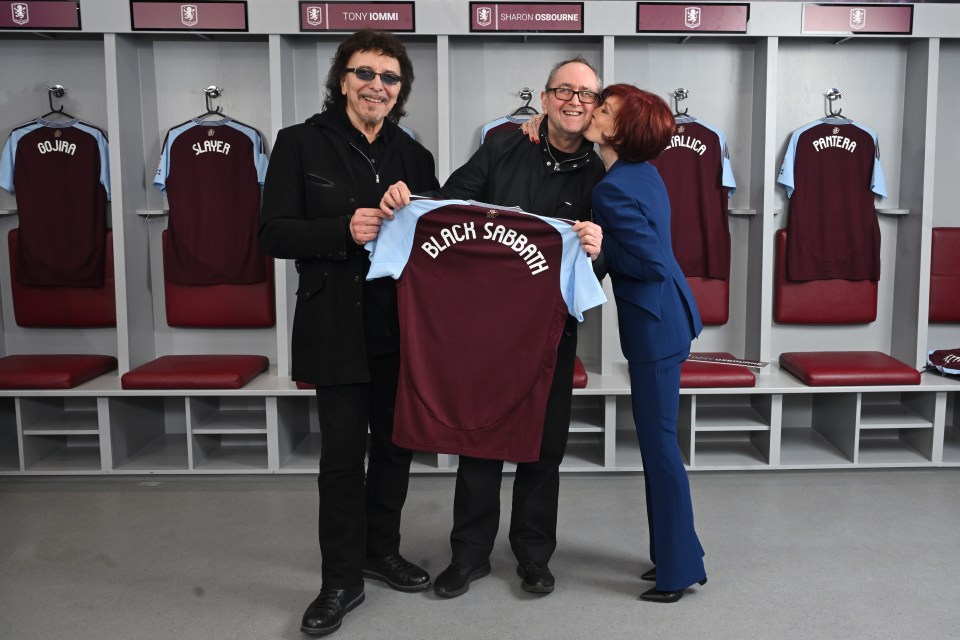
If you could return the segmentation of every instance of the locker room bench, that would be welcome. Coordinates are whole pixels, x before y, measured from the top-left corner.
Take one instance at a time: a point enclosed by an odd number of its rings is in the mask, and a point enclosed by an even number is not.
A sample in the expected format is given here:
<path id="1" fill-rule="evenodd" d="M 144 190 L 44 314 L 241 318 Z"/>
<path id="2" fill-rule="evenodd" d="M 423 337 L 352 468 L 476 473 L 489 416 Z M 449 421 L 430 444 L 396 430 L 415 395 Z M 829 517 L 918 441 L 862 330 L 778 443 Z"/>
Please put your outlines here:
<path id="1" fill-rule="evenodd" d="M 11 278 L 10 287 L 17 326 L 32 328 L 88 328 L 116 326 L 116 311 L 114 289 L 114 264 L 112 238 L 112 230 L 106 230 L 106 249 L 103 284 L 99 287 L 30 286 L 21 284 L 17 278 L 18 228 L 8 232 L 8 244 Z M 117 360 L 114 356 L 94 354 L 26 354 L 0 357 L 0 389 L 69 389 L 117 368 Z"/>
<path id="2" fill-rule="evenodd" d="M 165 305 L 168 325 L 172 327 L 197 328 L 263 328 L 275 325 L 273 260 L 265 256 L 267 276 L 263 282 L 250 284 L 184 285 L 164 279 Z M 165 355 L 129 371 L 120 378 L 123 389 L 239 389 L 270 367 L 268 358 L 260 355 L 232 355 L 192 354 L 188 355 Z M 162 233 L 163 253 L 167 253 L 169 247 L 168 230 Z"/>
<path id="3" fill-rule="evenodd" d="M 876 321 L 878 283 L 873 281 L 825 280 L 798 282 L 788 280 L 786 270 L 786 229 L 779 229 L 775 237 L 775 283 L 774 320 L 786 324 L 863 324 Z M 816 351 L 812 352 L 784 352 L 779 355 L 780 366 L 809 386 L 916 385 L 920 383 L 920 373 L 915 369 L 886 354 L 876 351 Z"/>

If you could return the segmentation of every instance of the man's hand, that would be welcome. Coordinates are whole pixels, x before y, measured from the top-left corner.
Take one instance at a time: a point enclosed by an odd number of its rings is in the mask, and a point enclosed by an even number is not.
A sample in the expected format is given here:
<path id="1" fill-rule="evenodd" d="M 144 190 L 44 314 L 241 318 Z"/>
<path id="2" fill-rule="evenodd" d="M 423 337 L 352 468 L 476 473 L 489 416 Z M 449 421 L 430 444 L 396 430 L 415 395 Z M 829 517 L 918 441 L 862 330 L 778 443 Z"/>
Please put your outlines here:
<path id="1" fill-rule="evenodd" d="M 603 235 L 602 228 L 598 225 L 589 221 L 579 221 L 571 227 L 578 235 L 582 247 L 591 258 L 595 260 L 599 254 L 601 249 Z"/>
<path id="2" fill-rule="evenodd" d="M 401 180 L 389 187 L 382 198 L 380 205 L 380 210 L 388 219 L 392 219 L 393 215 L 393 210 L 407 205 L 410 201 L 410 191 L 406 184 Z"/>
<path id="3" fill-rule="evenodd" d="M 349 227 L 352 238 L 357 244 L 362 245 L 369 241 L 373 240 L 377 237 L 383 219 L 392 219 L 392 213 L 388 215 L 384 213 L 379 209 L 373 208 L 358 208 L 350 219 Z"/>

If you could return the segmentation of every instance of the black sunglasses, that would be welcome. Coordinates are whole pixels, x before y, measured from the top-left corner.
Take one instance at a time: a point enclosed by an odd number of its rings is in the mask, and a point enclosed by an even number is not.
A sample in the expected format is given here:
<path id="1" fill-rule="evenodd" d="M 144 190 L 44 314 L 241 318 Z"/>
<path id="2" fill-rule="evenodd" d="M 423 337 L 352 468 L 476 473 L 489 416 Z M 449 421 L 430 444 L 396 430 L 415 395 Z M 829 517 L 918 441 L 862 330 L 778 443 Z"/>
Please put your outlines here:
<path id="1" fill-rule="evenodd" d="M 353 68 L 346 68 L 345 71 L 354 73 L 358 79 L 366 82 L 371 81 L 379 74 L 382 82 L 385 86 L 391 86 L 396 85 L 402 82 L 402 77 L 391 72 L 385 72 L 379 73 L 367 67 L 355 67 Z"/>

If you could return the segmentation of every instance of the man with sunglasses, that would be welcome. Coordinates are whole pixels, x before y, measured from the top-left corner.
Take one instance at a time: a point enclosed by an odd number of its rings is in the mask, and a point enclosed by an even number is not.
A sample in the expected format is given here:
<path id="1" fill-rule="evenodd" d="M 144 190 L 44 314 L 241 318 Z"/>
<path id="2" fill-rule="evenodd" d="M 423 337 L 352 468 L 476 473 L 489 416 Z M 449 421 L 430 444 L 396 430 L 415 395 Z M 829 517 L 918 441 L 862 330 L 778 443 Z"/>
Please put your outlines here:
<path id="1" fill-rule="evenodd" d="M 604 175 L 604 166 L 583 135 L 598 104 L 601 81 L 595 69 L 584 59 L 579 57 L 560 62 L 553 68 L 540 97 L 546 116 L 540 124 L 540 143 L 532 144 L 520 130 L 491 136 L 465 165 L 456 170 L 438 192 L 443 197 L 522 207 L 527 212 L 579 221 L 574 226 L 583 247 L 593 259 L 599 255 L 602 239 L 601 227 L 591 222 L 591 189 Z M 569 315 L 557 351 L 557 363 L 547 404 L 539 461 L 516 464 L 509 541 L 517 560 L 522 589 L 543 595 L 554 591 L 555 579 L 547 565 L 555 549 L 559 490 L 559 466 L 565 452 L 571 413 L 573 368 L 577 342 L 577 321 Z M 451 534 L 452 562 L 434 581 L 434 592 L 441 597 L 456 597 L 468 591 L 470 582 L 490 573 L 489 559 L 499 526 L 502 461 L 460 456 L 454 502 L 454 526 Z M 380 205 L 385 214 L 408 203 L 412 186 L 398 182 L 388 189 Z"/>
<path id="2" fill-rule="evenodd" d="M 387 185 L 402 179 L 421 191 L 438 188 L 433 155 L 398 127 L 414 78 L 412 63 L 401 40 L 386 32 L 364 30 L 341 42 L 328 74 L 323 112 L 278 133 L 265 181 L 259 239 L 270 256 L 295 260 L 299 279 L 292 337 L 292 379 L 316 386 L 321 442 L 319 469 L 319 538 L 322 560 L 320 593 L 303 614 L 301 631 L 322 636 L 338 630 L 345 614 L 364 602 L 364 577 L 379 580 L 399 591 L 416 592 L 430 587 L 429 574 L 399 555 L 401 509 L 405 501 L 412 453 L 392 444 L 393 415 L 399 371 L 398 309 L 393 279 L 364 280 L 371 264 L 363 244 L 377 236 L 384 213 L 377 207 Z M 369 424 L 369 464 L 365 475 L 364 461 L 368 451 Z"/>

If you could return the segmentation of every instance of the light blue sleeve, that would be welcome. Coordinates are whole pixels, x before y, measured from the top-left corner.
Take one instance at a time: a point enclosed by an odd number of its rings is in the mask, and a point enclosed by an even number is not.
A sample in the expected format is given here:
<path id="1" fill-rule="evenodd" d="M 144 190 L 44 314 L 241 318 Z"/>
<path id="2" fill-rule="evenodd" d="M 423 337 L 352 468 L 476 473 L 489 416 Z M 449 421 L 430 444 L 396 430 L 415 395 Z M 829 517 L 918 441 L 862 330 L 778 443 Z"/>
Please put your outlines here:
<path id="1" fill-rule="evenodd" d="M 100 181 L 105 190 L 107 200 L 110 201 L 112 196 L 111 189 L 110 174 L 109 151 L 109 145 L 106 137 L 101 130 L 86 123 L 79 122 L 73 126 L 78 129 L 88 133 L 96 139 L 98 146 L 100 158 Z"/>
<path id="2" fill-rule="evenodd" d="M 877 134 L 871 129 L 855 121 L 852 124 L 870 134 L 874 142 L 875 148 L 871 186 L 872 191 L 877 195 L 883 198 L 887 198 L 888 194 L 885 183 L 885 176 L 880 161 L 879 143 Z"/>
<path id="3" fill-rule="evenodd" d="M 718 137 L 721 148 L 722 156 L 722 185 L 728 188 L 728 198 L 733 196 L 737 187 L 730 160 L 728 147 L 727 147 L 725 134 L 717 128 L 703 121 L 697 120 L 699 124 L 713 132 Z"/>
<path id="4" fill-rule="evenodd" d="M 268 158 L 264 152 L 263 142 L 259 131 L 253 128 L 231 120 L 224 123 L 224 124 L 241 132 L 247 136 L 251 141 L 253 145 L 253 161 L 257 171 L 258 183 L 262 185 L 264 183 L 268 162 Z"/>
<path id="5" fill-rule="evenodd" d="M 17 148 L 20 140 L 27 134 L 43 125 L 37 123 L 21 125 L 12 131 L 5 144 L 2 155 L 0 155 L 0 187 L 12 194 L 15 193 L 13 180 L 16 154 Z"/>
<path id="6" fill-rule="evenodd" d="M 502 116 L 483 125 L 480 136 L 480 142 L 481 146 L 484 143 L 486 136 L 491 129 L 502 124 L 509 122 L 508 117 Z"/>
<path id="7" fill-rule="evenodd" d="M 822 121 L 818 120 L 807 124 L 793 132 L 784 157 L 783 163 L 778 176 L 777 182 L 785 186 L 787 197 L 791 197 L 795 188 L 794 173 L 795 158 L 796 156 L 798 139 L 803 132 L 821 123 Z"/>
<path id="8" fill-rule="evenodd" d="M 153 183 L 153 185 L 161 191 L 165 193 L 166 181 L 169 176 L 170 168 L 170 154 L 173 143 L 178 136 L 196 125 L 191 120 L 168 131 Z"/>
<path id="9" fill-rule="evenodd" d="M 376 238 L 366 243 L 365 247 L 370 254 L 371 266 L 366 278 L 368 280 L 389 276 L 395 279 L 399 279 L 410 256 L 417 223 L 422 216 L 439 207 L 455 204 L 469 204 L 460 200 L 445 200 L 415 199 L 406 206 L 396 210 L 393 219 L 384 221 Z"/>
<path id="10" fill-rule="evenodd" d="M 560 288 L 569 313 L 582 323 L 584 319 L 583 313 L 591 308 L 599 306 L 608 301 L 593 270 L 591 260 L 581 246 L 579 238 L 569 224 L 548 217 L 537 216 L 554 227 L 560 234 L 563 242 L 560 275 Z"/>

